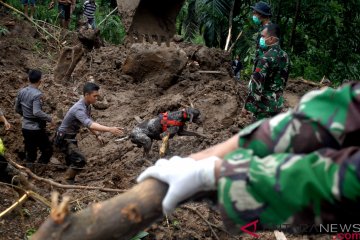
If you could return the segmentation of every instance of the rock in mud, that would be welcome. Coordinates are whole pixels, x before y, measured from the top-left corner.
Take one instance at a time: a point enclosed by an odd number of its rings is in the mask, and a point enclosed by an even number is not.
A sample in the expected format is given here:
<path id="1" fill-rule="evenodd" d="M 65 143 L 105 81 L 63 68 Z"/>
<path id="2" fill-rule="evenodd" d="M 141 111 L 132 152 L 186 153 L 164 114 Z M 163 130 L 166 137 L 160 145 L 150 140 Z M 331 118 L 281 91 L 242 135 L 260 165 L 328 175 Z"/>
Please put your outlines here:
<path id="1" fill-rule="evenodd" d="M 153 45 L 155 44 L 133 44 L 122 68 L 123 73 L 131 76 L 138 82 L 150 81 L 160 88 L 167 89 L 176 82 L 177 76 L 181 74 L 187 63 L 187 57 L 185 52 L 181 49 L 175 46 L 168 47 Z"/>

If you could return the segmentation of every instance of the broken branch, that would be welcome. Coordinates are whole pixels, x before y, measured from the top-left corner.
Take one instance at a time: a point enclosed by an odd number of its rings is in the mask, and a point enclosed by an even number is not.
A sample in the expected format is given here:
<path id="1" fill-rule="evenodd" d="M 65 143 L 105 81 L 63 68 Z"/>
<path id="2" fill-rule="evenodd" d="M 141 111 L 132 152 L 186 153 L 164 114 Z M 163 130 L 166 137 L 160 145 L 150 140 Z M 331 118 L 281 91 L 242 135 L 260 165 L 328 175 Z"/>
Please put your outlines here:
<path id="1" fill-rule="evenodd" d="M 211 71 L 199 70 L 198 73 L 202 73 L 215 74 L 226 74 L 224 72 L 220 71 Z"/>
<path id="2" fill-rule="evenodd" d="M 0 214 L 0 218 L 4 217 L 5 215 L 9 213 L 17 207 L 26 201 L 26 200 L 29 196 L 28 193 L 25 193 L 22 197 L 13 204 L 8 208 L 2 212 Z"/>
<path id="3" fill-rule="evenodd" d="M 111 11 L 98 25 L 98 27 L 110 17 L 117 9 L 117 7 Z"/>
<path id="4" fill-rule="evenodd" d="M 236 39 L 229 49 L 228 48 L 228 52 L 232 52 L 231 51 L 241 36 L 242 34 L 242 30 L 238 35 Z"/>
<path id="5" fill-rule="evenodd" d="M 26 172 L 28 175 L 37 180 L 48 184 L 54 187 L 56 187 L 66 189 L 74 189 L 93 190 L 97 190 L 105 192 L 124 192 L 125 190 L 118 189 L 114 189 L 98 187 L 87 186 L 75 185 L 66 185 L 58 183 L 52 180 L 40 177 L 35 174 L 29 169 L 21 165 L 10 159 L 8 161 L 15 167 L 20 170 Z"/>
<path id="6" fill-rule="evenodd" d="M 129 239 L 137 233 L 147 227 L 156 220 L 163 216 L 161 203 L 167 191 L 168 187 L 166 184 L 154 179 L 148 179 L 135 186 L 131 189 L 124 193 L 105 201 L 93 204 L 85 209 L 75 213 L 70 213 L 65 217 L 61 223 L 56 223 L 54 219 L 50 216 L 40 227 L 36 233 L 32 236 L 32 240 L 46 239 L 49 240 L 55 239 L 78 240 L 85 239 L 89 240 L 102 239 Z"/>
<path id="7" fill-rule="evenodd" d="M 39 201 L 40 202 L 49 207 L 51 207 L 51 203 L 44 197 L 37 193 L 31 190 L 26 190 L 22 188 L 12 184 L 1 182 L 0 181 L 0 185 L 4 185 L 21 190 L 22 191 L 27 194 L 32 198 Z"/>

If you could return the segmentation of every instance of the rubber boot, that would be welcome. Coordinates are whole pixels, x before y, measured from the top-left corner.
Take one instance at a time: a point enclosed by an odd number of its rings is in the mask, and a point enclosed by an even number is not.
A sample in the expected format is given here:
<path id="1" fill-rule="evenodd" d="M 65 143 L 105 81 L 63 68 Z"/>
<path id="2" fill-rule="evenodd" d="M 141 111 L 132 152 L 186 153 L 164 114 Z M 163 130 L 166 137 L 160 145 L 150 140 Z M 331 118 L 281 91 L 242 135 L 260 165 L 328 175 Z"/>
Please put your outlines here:
<path id="1" fill-rule="evenodd" d="M 74 184 L 75 180 L 75 176 L 77 175 L 78 171 L 74 170 L 76 169 L 70 168 L 66 171 L 65 176 L 65 182 L 68 184 Z"/>

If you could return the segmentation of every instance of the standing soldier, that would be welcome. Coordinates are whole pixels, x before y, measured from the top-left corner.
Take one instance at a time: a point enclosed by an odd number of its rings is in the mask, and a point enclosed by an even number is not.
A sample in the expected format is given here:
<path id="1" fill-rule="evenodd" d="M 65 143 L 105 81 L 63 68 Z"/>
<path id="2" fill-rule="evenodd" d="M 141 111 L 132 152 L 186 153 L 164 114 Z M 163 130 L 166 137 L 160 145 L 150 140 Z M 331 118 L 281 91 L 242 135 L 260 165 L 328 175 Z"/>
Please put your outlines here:
<path id="1" fill-rule="evenodd" d="M 115 135 L 119 135 L 123 133 L 122 129 L 117 127 L 109 127 L 98 124 L 91 119 L 91 107 L 90 105 L 95 103 L 99 95 L 99 86 L 92 82 L 88 82 L 84 85 L 83 92 L 84 98 L 81 99 L 70 108 L 56 133 L 55 144 L 65 155 L 66 164 L 69 166 L 64 179 L 69 183 L 73 184 L 75 177 L 85 165 L 86 161 L 85 157 L 78 148 L 76 136 L 79 131 L 81 126 L 87 127 L 96 137 L 102 144 L 104 142 L 96 131 L 103 132 L 109 132 Z"/>
<path id="2" fill-rule="evenodd" d="M 271 22 L 270 18 L 272 14 L 271 15 L 271 10 L 270 6 L 266 3 L 262 1 L 257 2 L 255 5 L 250 7 L 253 9 L 253 14 L 252 19 L 254 23 L 258 26 L 260 26 L 258 32 L 255 34 L 254 39 L 256 43 L 256 47 L 255 60 L 254 62 L 256 66 L 256 64 L 258 59 L 262 57 L 263 55 L 263 51 L 260 47 L 259 45 L 259 41 L 261 37 L 261 33 L 267 25 L 271 24 Z"/>
<path id="3" fill-rule="evenodd" d="M 249 94 L 245 102 L 245 109 L 253 113 L 256 120 L 273 116 L 282 111 L 284 101 L 283 96 L 283 91 L 287 83 L 289 72 L 289 59 L 287 53 L 281 49 L 279 43 L 280 29 L 277 24 L 271 24 L 266 26 L 264 30 L 261 33 L 261 37 L 259 41 L 259 46 L 264 52 L 264 56 L 260 58 L 255 66 L 255 68 L 250 80 L 249 87 Z"/>
<path id="4" fill-rule="evenodd" d="M 42 111 L 42 103 L 43 93 L 39 89 L 41 82 L 42 73 L 38 70 L 30 70 L 28 77 L 30 84 L 26 87 L 21 89 L 18 94 L 16 99 L 15 110 L 18 113 L 23 117 L 22 124 L 22 131 L 24 139 L 26 156 L 27 165 L 30 169 L 37 158 L 37 151 L 40 150 L 41 154 L 39 161 L 41 163 L 47 164 L 49 161 L 53 153 L 52 145 L 46 131 L 46 122 L 50 122 L 52 126 L 55 126 L 55 122 L 51 116 Z"/>

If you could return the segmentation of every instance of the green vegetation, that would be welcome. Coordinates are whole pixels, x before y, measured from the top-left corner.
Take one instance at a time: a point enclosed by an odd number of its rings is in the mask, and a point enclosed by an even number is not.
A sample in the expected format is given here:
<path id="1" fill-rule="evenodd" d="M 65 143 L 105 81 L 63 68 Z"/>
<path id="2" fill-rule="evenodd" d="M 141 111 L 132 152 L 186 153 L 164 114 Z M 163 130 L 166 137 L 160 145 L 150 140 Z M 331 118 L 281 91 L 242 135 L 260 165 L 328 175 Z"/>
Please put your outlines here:
<path id="1" fill-rule="evenodd" d="M 6 27 L 4 27 L 0 25 L 0 36 L 2 36 L 8 34 L 9 32 Z"/>
<path id="2" fill-rule="evenodd" d="M 125 30 L 122 24 L 119 16 L 115 13 L 108 18 L 99 28 L 102 36 L 104 40 L 116 44 L 122 44 L 125 34 Z M 36 0 L 36 9 L 34 19 L 41 20 L 47 22 L 51 24 L 59 24 L 59 17 L 58 10 L 56 6 L 53 9 L 49 10 L 48 7 L 51 0 Z M 98 25 L 114 8 L 114 1 L 95 0 L 98 6 L 95 18 Z M 82 7 L 84 0 L 78 1 L 77 2 L 76 6 L 71 18 L 70 30 L 76 30 L 78 21 L 82 18 Z M 7 3 L 18 9 L 22 11 L 23 7 L 20 0 L 8 0 Z M 0 25 L 0 35 L 4 34 L 2 29 Z"/>
<path id="3" fill-rule="evenodd" d="M 132 239 L 131 237 L 131 240 L 140 240 L 145 237 L 149 235 L 149 233 L 144 231 L 139 232 L 136 236 L 135 235 Z"/>
<path id="4" fill-rule="evenodd" d="M 36 231 L 36 229 L 32 228 L 28 229 L 27 228 L 25 235 L 25 239 L 30 240 L 32 235 L 34 235 Z"/>
<path id="5" fill-rule="evenodd" d="M 360 1 L 356 0 L 343 1 L 339 0 L 320 1 L 316 0 L 272 0 L 271 2 L 273 16 L 271 20 L 281 26 L 283 36 L 281 41 L 283 49 L 289 53 L 292 62 L 291 77 L 301 76 L 307 79 L 318 81 L 325 75 L 337 84 L 346 79 L 360 80 Z M 210 47 L 218 47 L 224 49 L 229 26 L 230 13 L 233 12 L 232 25 L 232 43 L 235 39 L 242 30 L 243 33 L 232 52 L 233 55 L 239 54 L 245 65 L 245 76 L 251 74 L 253 53 L 255 52 L 253 35 L 258 29 L 251 21 L 252 12 L 250 8 L 257 1 L 239 0 L 187 0 L 178 16 L 177 27 L 177 32 L 183 36 L 189 41 L 199 38 L 198 35 L 203 36 L 205 44 Z"/>

